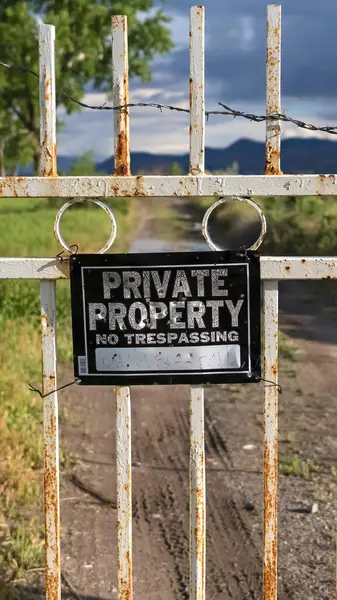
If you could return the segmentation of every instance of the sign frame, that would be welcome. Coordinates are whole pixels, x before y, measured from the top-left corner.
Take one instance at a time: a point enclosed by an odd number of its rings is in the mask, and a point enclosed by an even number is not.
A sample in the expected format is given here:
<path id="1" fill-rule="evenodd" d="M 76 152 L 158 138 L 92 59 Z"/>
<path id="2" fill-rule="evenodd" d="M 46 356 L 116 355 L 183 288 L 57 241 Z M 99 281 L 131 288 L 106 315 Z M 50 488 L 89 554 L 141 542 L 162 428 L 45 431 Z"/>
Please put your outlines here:
<path id="1" fill-rule="evenodd" d="M 70 272 L 73 342 L 74 372 L 79 384 L 84 385 L 111 385 L 115 386 L 144 385 L 160 385 L 179 384 L 202 385 L 222 383 L 252 383 L 261 381 L 261 287 L 259 254 L 254 251 L 207 251 L 203 252 L 128 254 L 73 254 L 70 259 Z M 246 272 L 247 299 L 246 318 L 243 323 L 247 328 L 247 353 L 244 344 L 240 345 L 239 357 L 242 362 L 242 347 L 248 360 L 243 361 L 248 366 L 232 370 L 220 368 L 213 370 L 196 369 L 164 372 L 157 369 L 135 371 L 98 372 L 87 366 L 93 364 L 92 352 L 88 347 L 94 343 L 87 339 L 89 325 L 86 307 L 86 289 L 92 293 L 93 285 L 89 286 L 86 278 L 95 277 L 91 272 L 115 271 L 129 271 L 137 269 L 141 272 L 157 269 L 197 269 L 215 269 L 224 268 L 231 270 Z M 243 283 L 237 279 L 231 283 L 231 277 L 228 273 L 229 287 Z M 217 347 L 205 343 L 201 350 Z M 157 348 L 175 348 L 175 345 L 166 344 Z M 217 346 L 224 351 L 230 346 L 227 341 L 226 345 Z M 191 342 L 189 348 L 197 348 Z M 218 352 L 219 361 L 224 360 Z M 238 329 L 242 330 L 243 325 L 239 325 Z M 177 346 L 186 349 L 186 345 Z M 96 368 L 98 359 L 96 354 Z M 116 349 L 121 346 L 112 346 Z M 103 299 L 103 286 L 101 297 Z M 84 375 L 83 370 L 88 371 Z M 80 367 L 82 363 L 82 374 Z"/>

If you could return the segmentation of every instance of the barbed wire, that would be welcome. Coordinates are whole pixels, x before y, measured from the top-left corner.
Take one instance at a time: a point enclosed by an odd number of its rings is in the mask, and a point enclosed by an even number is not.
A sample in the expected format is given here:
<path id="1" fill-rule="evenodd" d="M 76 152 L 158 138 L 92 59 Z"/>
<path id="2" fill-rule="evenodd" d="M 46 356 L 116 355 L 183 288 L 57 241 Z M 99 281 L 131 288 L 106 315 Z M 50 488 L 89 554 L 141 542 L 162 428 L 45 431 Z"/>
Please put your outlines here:
<path id="1" fill-rule="evenodd" d="M 217 103 L 225 110 L 213 110 L 205 111 L 205 115 L 208 121 L 210 116 L 230 116 L 234 118 L 243 118 L 256 123 L 274 121 L 289 122 L 300 128 L 311 131 L 322 132 L 334 135 L 337 135 L 337 126 L 320 126 L 291 117 L 284 112 L 265 115 L 259 115 L 237 110 L 221 102 Z M 121 105 L 108 105 L 106 102 L 99 105 L 90 105 L 74 98 L 65 92 L 61 87 L 56 90 L 67 100 L 74 103 L 83 108 L 100 111 L 122 111 L 130 108 L 143 107 L 159 109 L 161 112 L 165 110 L 178 112 L 188 114 L 190 113 L 190 109 L 172 105 L 153 102 L 147 102 L 129 103 Z M 38 73 L 25 67 L 14 65 L 10 65 L 0 61 L 0 66 L 8 69 L 21 71 L 39 78 Z"/>

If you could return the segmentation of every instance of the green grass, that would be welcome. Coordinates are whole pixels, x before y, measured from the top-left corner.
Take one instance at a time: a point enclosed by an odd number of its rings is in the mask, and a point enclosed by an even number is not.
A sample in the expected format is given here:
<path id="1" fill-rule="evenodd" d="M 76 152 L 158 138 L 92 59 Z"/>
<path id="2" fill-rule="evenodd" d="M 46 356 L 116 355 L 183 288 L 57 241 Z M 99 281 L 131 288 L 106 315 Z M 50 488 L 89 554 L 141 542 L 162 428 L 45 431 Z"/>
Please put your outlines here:
<path id="1" fill-rule="evenodd" d="M 308 197 L 260 197 L 254 199 L 263 210 L 267 220 L 267 234 L 260 249 L 261 255 L 336 255 L 337 249 L 337 202 L 335 197 L 312 196 Z M 210 229 L 214 235 L 215 241 L 228 247 L 235 247 L 239 238 L 240 244 L 248 245 L 253 242 L 250 232 L 253 228 L 258 222 L 252 209 L 239 202 L 230 202 L 223 205 L 214 212 L 210 220 Z M 195 212 L 197 220 L 201 221 L 206 209 L 216 200 L 213 198 L 191 198 L 189 201 Z"/>
<path id="2" fill-rule="evenodd" d="M 41 373 L 40 316 L 39 282 L 18 280 L 0 281 L 0 515 L 0 600 L 13 597 L 14 589 L 9 580 L 25 577 L 29 571 L 43 566 L 44 559 L 42 517 L 42 487 L 43 446 L 42 429 L 43 405 L 39 396 L 30 392 L 28 388 L 29 381 L 40 388 Z M 0 201 L 0 256 L 54 256 L 61 251 L 53 236 L 53 223 L 57 209 L 47 200 L 16 199 Z M 82 252 L 95 251 L 105 244 L 109 233 L 109 222 L 106 214 L 94 205 L 72 208 L 62 219 L 62 235 L 69 244 L 78 244 Z M 58 355 L 61 362 L 69 359 L 72 352 L 71 343 L 70 298 L 69 281 L 60 281 L 57 285 Z M 117 220 L 118 232 L 112 251 L 126 251 L 136 220 L 136 205 L 125 200 L 110 202 Z"/>
<path id="3" fill-rule="evenodd" d="M 310 459 L 301 460 L 295 453 L 294 455 L 285 457 L 280 457 L 279 462 L 279 473 L 285 476 L 300 477 L 304 479 L 309 479 L 310 474 L 319 472 L 319 467 Z"/>
<path id="4" fill-rule="evenodd" d="M 283 360 L 294 363 L 301 361 L 301 355 L 297 347 L 291 337 L 279 330 L 279 355 L 281 360 Z"/>
<path id="5" fill-rule="evenodd" d="M 0 256 L 54 256 L 61 251 L 53 235 L 53 222 L 58 208 L 52 206 L 48 199 L 3 199 L 0 204 Z M 85 202 L 82 206 L 76 205 L 64 213 L 61 224 L 62 234 L 68 244 L 77 244 L 82 252 L 95 251 L 105 244 L 109 234 L 109 221 L 107 216 L 100 208 Z M 128 209 L 129 204 L 127 200 L 120 199 L 107 201 L 115 215 L 117 223 L 117 235 L 115 244 L 112 248 L 113 252 L 125 247 L 125 226 L 130 216 Z"/>
<path id="6" fill-rule="evenodd" d="M 268 230 L 262 252 L 279 255 L 335 255 L 337 251 L 337 203 L 335 197 L 313 196 L 315 197 L 273 197 L 257 199 L 267 218 Z"/>

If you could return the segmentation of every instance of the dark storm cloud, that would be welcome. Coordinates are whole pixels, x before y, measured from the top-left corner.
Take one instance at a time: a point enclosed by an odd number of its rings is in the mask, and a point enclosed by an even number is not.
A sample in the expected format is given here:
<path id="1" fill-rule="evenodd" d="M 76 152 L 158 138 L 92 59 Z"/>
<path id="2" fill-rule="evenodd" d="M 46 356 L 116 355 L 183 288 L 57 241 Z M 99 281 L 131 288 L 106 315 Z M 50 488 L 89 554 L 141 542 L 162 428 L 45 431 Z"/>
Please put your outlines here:
<path id="1" fill-rule="evenodd" d="M 336 123 L 337 69 L 337 41 L 335 33 L 337 12 L 337 0 L 283 0 L 282 5 L 282 107 L 288 114 L 323 125 Z M 266 0 L 204 0 L 206 11 L 206 107 L 212 110 L 220 100 L 238 109 L 263 113 L 265 104 Z M 171 28 L 176 47 L 172 52 L 153 61 L 153 81 L 146 85 L 136 79 L 131 82 L 131 100 L 164 103 L 188 107 L 189 89 L 189 9 L 194 0 L 155 0 L 172 18 Z M 180 113 L 162 113 L 153 109 L 134 109 L 131 119 L 131 150 L 165 153 L 182 153 L 188 151 L 189 143 L 188 117 Z M 59 134 L 59 152 L 78 156 L 79 151 L 94 150 L 95 157 L 104 158 L 112 154 L 112 115 L 86 111 L 64 117 L 66 125 Z M 207 123 L 206 142 L 208 146 L 223 147 L 242 137 L 264 140 L 265 124 L 252 124 L 245 120 L 214 117 Z M 301 130 L 283 127 L 284 134 L 299 135 Z M 92 97 L 89 103 L 100 104 L 106 99 Z"/>
<path id="2" fill-rule="evenodd" d="M 205 0 L 206 16 L 206 71 L 208 95 L 226 102 L 241 100 L 263 101 L 265 96 L 265 52 L 266 4 L 265 0 Z M 282 92 L 284 96 L 313 99 L 330 99 L 337 94 L 337 42 L 336 33 L 337 3 L 330 0 L 285 0 L 282 4 Z M 188 51 L 187 47 L 172 53 L 166 63 L 167 87 L 183 85 L 188 75 Z M 192 3 L 187 0 L 167 0 L 163 8 L 173 15 L 187 16 Z"/>

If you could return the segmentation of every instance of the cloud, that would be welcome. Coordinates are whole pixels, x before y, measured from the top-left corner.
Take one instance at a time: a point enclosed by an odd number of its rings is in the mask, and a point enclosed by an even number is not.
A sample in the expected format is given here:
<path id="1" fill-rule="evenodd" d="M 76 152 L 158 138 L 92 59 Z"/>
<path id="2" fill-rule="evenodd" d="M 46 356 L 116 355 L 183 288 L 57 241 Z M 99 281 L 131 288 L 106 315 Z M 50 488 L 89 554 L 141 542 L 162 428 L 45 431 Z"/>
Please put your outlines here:
<path id="1" fill-rule="evenodd" d="M 335 37 L 335 25 L 337 14 L 337 4 L 328 0 L 284 0 L 282 6 L 282 107 L 293 116 L 323 125 L 333 123 L 336 118 L 337 80 L 337 56 Z M 206 52 L 205 56 L 206 76 L 206 106 L 215 109 L 219 100 L 242 110 L 263 113 L 265 108 L 266 4 L 265 0 L 238 0 L 232 3 L 221 0 L 204 0 L 206 11 Z M 154 3 L 173 18 L 170 25 L 176 47 L 170 54 L 156 59 L 153 65 L 153 80 L 147 86 L 136 80 L 130 83 L 131 101 L 159 102 L 187 106 L 189 93 L 189 10 L 192 0 L 167 0 L 164 4 L 159 0 Z M 133 150 L 160 152 L 188 152 L 188 117 L 175 113 L 160 113 L 152 109 L 132 110 L 131 127 L 131 146 Z M 103 158 L 112 153 L 112 114 L 85 111 L 65 117 L 66 128 L 59 134 L 59 153 L 79 154 L 88 149 L 93 149 L 96 158 Z M 209 146 L 226 146 L 239 137 L 247 137 L 264 140 L 264 126 L 237 119 L 211 118 L 207 125 L 206 141 Z M 308 135 L 291 126 L 284 126 L 284 136 L 301 136 Z M 95 105 L 104 101 L 105 95 L 91 92 L 85 96 Z"/>

